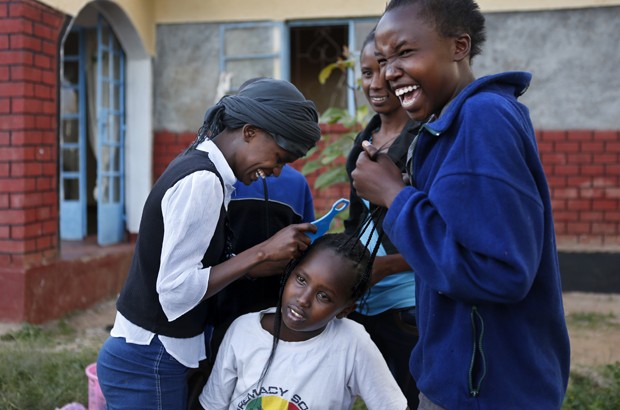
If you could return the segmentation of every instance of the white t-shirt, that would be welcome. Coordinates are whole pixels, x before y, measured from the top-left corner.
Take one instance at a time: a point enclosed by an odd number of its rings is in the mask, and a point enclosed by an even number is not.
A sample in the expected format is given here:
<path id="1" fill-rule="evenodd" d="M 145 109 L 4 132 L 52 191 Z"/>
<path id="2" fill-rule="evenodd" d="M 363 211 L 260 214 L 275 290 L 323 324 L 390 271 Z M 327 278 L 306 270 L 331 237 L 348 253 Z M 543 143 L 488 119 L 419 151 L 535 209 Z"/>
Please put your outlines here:
<path id="1" fill-rule="evenodd" d="M 221 345 L 212 373 L 199 399 L 202 406 L 207 410 L 221 409 L 238 410 L 260 409 L 265 410 L 314 410 L 351 409 L 357 395 L 362 398 L 369 410 L 406 410 L 407 401 L 390 372 L 385 361 L 363 326 L 349 319 L 333 319 L 321 334 L 302 342 L 279 341 L 273 361 L 261 388 L 256 385 L 271 351 L 273 336 L 260 325 L 261 317 L 267 312 L 272 313 L 276 309 L 272 308 L 267 310 L 244 315 L 235 320 L 228 330 Z"/>

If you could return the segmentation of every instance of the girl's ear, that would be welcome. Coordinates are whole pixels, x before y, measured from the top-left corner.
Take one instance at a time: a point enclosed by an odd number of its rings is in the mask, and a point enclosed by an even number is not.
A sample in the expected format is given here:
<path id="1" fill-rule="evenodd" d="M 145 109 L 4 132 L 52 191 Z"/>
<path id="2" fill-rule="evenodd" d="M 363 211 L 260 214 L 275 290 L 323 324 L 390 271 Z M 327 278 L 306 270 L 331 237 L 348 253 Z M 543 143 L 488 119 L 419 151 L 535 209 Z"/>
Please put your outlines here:
<path id="1" fill-rule="evenodd" d="M 249 124 L 245 124 L 242 129 L 242 130 L 244 141 L 248 142 L 252 140 L 257 134 L 257 132 L 258 128 L 253 125 Z"/>
<path id="2" fill-rule="evenodd" d="M 462 34 L 454 38 L 455 48 L 455 52 L 454 57 L 455 61 L 460 61 L 470 56 L 471 46 L 471 37 L 467 34 Z"/>
<path id="3" fill-rule="evenodd" d="M 355 303 L 345 308 L 342 311 L 336 315 L 336 318 L 340 319 L 344 318 L 354 311 L 357 307 L 357 304 Z"/>

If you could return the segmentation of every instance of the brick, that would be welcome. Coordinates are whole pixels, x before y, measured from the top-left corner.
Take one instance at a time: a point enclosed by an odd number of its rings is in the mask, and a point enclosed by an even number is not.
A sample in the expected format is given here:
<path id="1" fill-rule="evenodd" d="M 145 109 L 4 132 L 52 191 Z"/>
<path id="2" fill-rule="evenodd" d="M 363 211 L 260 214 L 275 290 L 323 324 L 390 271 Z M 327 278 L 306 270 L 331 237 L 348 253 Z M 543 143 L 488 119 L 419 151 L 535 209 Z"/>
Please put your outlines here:
<path id="1" fill-rule="evenodd" d="M 43 82 L 43 75 L 44 71 L 42 69 L 34 67 L 21 65 L 17 65 L 15 66 L 11 66 L 10 71 L 10 77 L 11 81 L 21 81 L 33 83 Z"/>
<path id="2" fill-rule="evenodd" d="M 0 50 L 5 50 L 9 48 L 10 40 L 10 36 L 7 34 L 0 34 Z"/>
<path id="3" fill-rule="evenodd" d="M 555 220 L 556 224 L 560 222 L 567 222 L 575 220 L 578 216 L 578 213 L 573 211 L 559 210 L 555 210 L 557 209 L 553 208 L 554 222 Z"/>
<path id="4" fill-rule="evenodd" d="M 44 191 L 50 190 L 55 188 L 55 184 L 53 183 L 52 178 L 40 177 L 36 179 L 36 189 L 39 190 L 46 190 Z"/>
<path id="5" fill-rule="evenodd" d="M 581 152 L 588 153 L 598 154 L 604 152 L 604 146 L 605 146 L 604 142 L 598 141 L 593 141 L 591 142 L 585 142 L 581 143 Z"/>
<path id="6" fill-rule="evenodd" d="M 599 222 L 604 220 L 604 212 L 600 211 L 585 211 L 579 213 L 579 220 L 587 222 Z"/>
<path id="7" fill-rule="evenodd" d="M 34 60 L 33 53 L 32 51 L 24 50 L 2 50 L 0 53 L 0 61 L 2 61 L 3 65 L 20 64 L 28 65 L 32 65 Z"/>
<path id="8" fill-rule="evenodd" d="M 13 130 L 11 133 L 11 144 L 14 145 L 25 146 L 29 146 L 36 145 L 41 143 L 41 136 L 42 132 L 38 131 L 30 130 Z"/>
<path id="9" fill-rule="evenodd" d="M 8 209 L 9 207 L 9 194 L 7 193 L 0 193 L 0 209 Z M 2 183 L 2 180 L 0 180 L 0 183 Z"/>
<path id="10" fill-rule="evenodd" d="M 56 235 L 58 230 L 58 223 L 55 219 L 51 221 L 45 221 L 41 222 L 42 226 L 42 230 L 44 234 L 51 234 Z"/>
<path id="11" fill-rule="evenodd" d="M 588 211 L 593 209 L 592 206 L 592 201 L 588 199 L 583 199 L 579 198 L 581 199 L 573 199 L 567 200 L 567 209 L 569 209 L 575 211 Z"/>
<path id="12" fill-rule="evenodd" d="M 6 4 L 0 3 L 0 18 L 8 17 L 8 4 Z"/>
<path id="13" fill-rule="evenodd" d="M 42 224 L 39 221 L 34 223 L 11 227 L 11 238 L 16 240 L 29 239 L 35 238 L 43 234 Z"/>
<path id="14" fill-rule="evenodd" d="M 5 98 L 0 98 L 0 114 L 9 114 L 11 111 L 11 99 L 7 97 Z"/>
<path id="15" fill-rule="evenodd" d="M 603 176 L 604 174 L 604 166 L 602 165 L 583 165 L 581 166 L 580 167 L 580 173 L 581 175 L 592 176 Z"/>
<path id="16" fill-rule="evenodd" d="M 559 141 L 565 141 L 567 138 L 566 131 L 554 131 L 549 130 L 545 131 L 541 131 L 540 136 L 540 140 L 543 141 L 550 141 L 554 142 Z"/>
<path id="17" fill-rule="evenodd" d="M 33 3 L 21 1 L 16 3 L 10 3 L 8 15 L 11 17 L 22 17 L 31 20 L 38 21 L 42 21 L 43 17 L 42 10 Z"/>
<path id="18" fill-rule="evenodd" d="M 34 66 L 39 67 L 43 69 L 51 69 L 55 59 L 52 58 L 48 56 L 39 54 L 35 54 L 37 55 L 34 55 Z"/>
<path id="19" fill-rule="evenodd" d="M 18 34 L 11 34 L 9 42 L 10 46 L 8 47 L 14 50 L 28 50 L 37 53 L 42 50 L 42 44 L 41 40 L 37 38 L 30 35 Z"/>
<path id="20" fill-rule="evenodd" d="M 15 97 L 11 99 L 11 109 L 12 113 L 16 114 L 20 114 L 25 113 L 34 114 L 38 113 L 42 111 L 42 101 L 32 98 L 21 98 Z"/>
<path id="21" fill-rule="evenodd" d="M 603 223 L 595 222 L 597 223 L 592 223 L 592 229 L 591 233 L 594 234 L 604 235 L 605 234 L 618 234 L 618 224 L 616 223 L 611 222 Z"/>
<path id="22" fill-rule="evenodd" d="M 620 159 L 618 155 L 613 153 L 600 153 L 595 155 L 594 154 L 592 162 L 595 164 L 604 164 L 602 165 L 611 164 L 616 164 L 620 163 Z"/>
<path id="23" fill-rule="evenodd" d="M 5 82 L 9 80 L 10 78 L 10 70 L 9 66 L 0 66 L 0 82 Z M 0 84 L 0 88 L 4 87 L 7 84 Z"/>
<path id="24" fill-rule="evenodd" d="M 562 176 L 557 176 L 551 173 L 549 173 L 547 177 L 547 181 L 549 186 L 551 187 L 558 188 L 569 186 L 574 186 L 572 185 L 567 184 L 567 178 Z"/>
<path id="25" fill-rule="evenodd" d="M 46 115 L 37 115 L 36 117 L 35 115 L 34 128 L 38 130 L 54 129 L 55 127 L 55 120 L 52 116 Z"/>
<path id="26" fill-rule="evenodd" d="M 579 172 L 579 167 L 576 165 L 572 165 L 569 164 L 565 165 L 556 165 L 554 168 L 554 174 L 557 175 L 562 175 L 566 176 L 571 175 L 577 175 L 581 172 Z"/>
<path id="27" fill-rule="evenodd" d="M 0 161 L 15 161 L 34 160 L 34 150 L 30 148 L 16 147 L 0 147 Z"/>
<path id="28" fill-rule="evenodd" d="M 560 236 L 561 235 L 566 234 L 566 223 L 561 221 L 555 221 L 554 225 L 556 236 Z"/>
<path id="29" fill-rule="evenodd" d="M 22 19 L 3 19 L 0 22 L 0 34 L 9 34 L 18 33 L 33 34 L 33 23 L 30 21 Z"/>
<path id="30" fill-rule="evenodd" d="M 612 210 L 610 211 L 605 211 L 604 214 L 604 220 L 611 222 L 620 222 L 620 210 Z"/>
<path id="31" fill-rule="evenodd" d="M 590 154 L 584 153 L 573 153 L 567 155 L 567 162 L 571 164 L 591 164 L 592 162 L 592 157 L 594 157 Z"/>
<path id="32" fill-rule="evenodd" d="M 593 139 L 594 135 L 593 131 L 591 130 L 570 130 L 568 131 L 567 132 L 567 140 L 572 141 L 589 141 Z"/>
<path id="33" fill-rule="evenodd" d="M 610 165 L 606 165 L 605 168 L 606 171 L 606 175 L 620 175 L 620 164 L 612 164 Z"/>
<path id="34" fill-rule="evenodd" d="M 567 233 L 580 235 L 581 234 L 587 234 L 591 233 L 591 224 L 587 222 L 578 222 L 572 221 L 574 222 L 568 222 L 567 225 Z"/>
<path id="35" fill-rule="evenodd" d="M 593 188 L 589 187 L 587 188 L 581 188 L 579 191 L 579 196 L 582 198 L 597 199 L 604 198 L 605 196 L 605 190 L 602 188 Z"/>
<path id="36" fill-rule="evenodd" d="M 595 130 L 594 133 L 594 140 L 601 141 L 619 141 L 620 139 L 620 133 L 616 130 Z"/>
<path id="37" fill-rule="evenodd" d="M 576 188 L 565 188 L 561 189 L 554 189 L 553 199 L 571 199 L 578 198 L 579 196 L 579 190 Z"/>
<path id="38" fill-rule="evenodd" d="M 611 187 L 613 188 L 609 188 L 605 189 L 605 195 L 607 198 L 614 199 L 620 199 L 620 187 Z"/>
<path id="39" fill-rule="evenodd" d="M 571 157 L 569 155 L 568 157 L 565 153 L 557 152 L 551 152 L 547 153 L 542 153 L 541 156 L 541 160 L 543 163 L 543 165 L 565 164 L 570 161 L 566 159 Z"/>
<path id="40" fill-rule="evenodd" d="M 16 225 L 36 221 L 36 211 L 33 209 L 23 209 L 13 210 L 9 209 L 4 211 L 0 213 L 0 225 Z"/>
<path id="41" fill-rule="evenodd" d="M 0 239 L 9 239 L 10 237 L 10 227 L 8 226 L 0 226 Z"/>
<path id="42" fill-rule="evenodd" d="M 55 97 L 54 88 L 50 86 L 42 84 L 35 84 L 34 87 L 34 94 L 35 94 L 37 98 L 44 99 L 51 99 Z"/>
<path id="43" fill-rule="evenodd" d="M 13 83 L 3 84 L 0 88 L 0 97 L 4 97 L 6 96 L 10 97 L 15 96 L 21 97 L 28 96 L 34 96 L 34 85 L 28 83 L 19 82 Z"/>
<path id="44" fill-rule="evenodd" d="M 10 195 L 10 207 L 13 209 L 29 208 L 41 206 L 42 204 L 42 194 L 39 192 L 31 192 L 27 193 L 14 193 Z"/>
<path id="45" fill-rule="evenodd" d="M 0 177 L 8 177 L 10 174 L 10 168 L 12 164 L 6 163 L 0 163 Z"/>
<path id="46" fill-rule="evenodd" d="M 55 191 L 51 191 L 43 194 L 41 198 L 41 204 L 44 206 L 56 206 L 58 203 L 58 195 Z"/>
<path id="47" fill-rule="evenodd" d="M 35 161 L 22 161 L 20 162 L 15 162 L 11 164 L 11 169 L 10 169 L 12 177 L 33 177 L 38 176 L 42 174 L 42 163 Z"/>
<path id="48" fill-rule="evenodd" d="M 37 249 L 39 251 L 52 248 L 53 244 L 51 235 L 46 235 L 40 237 L 36 239 Z"/>
<path id="49" fill-rule="evenodd" d="M 556 152 L 567 153 L 578 153 L 580 149 L 580 144 L 577 142 L 573 142 L 559 141 L 555 143 L 555 150 Z"/>
<path id="50" fill-rule="evenodd" d="M 30 192 L 35 190 L 36 184 L 36 180 L 33 178 L 11 178 L 2 182 L 3 192 L 9 193 L 18 192 Z"/>
<path id="51" fill-rule="evenodd" d="M 0 130 L 17 130 L 21 129 L 28 128 L 34 123 L 34 115 L 21 114 L 19 115 L 0 115 Z"/>
<path id="52" fill-rule="evenodd" d="M 45 221 L 51 219 L 53 215 L 52 211 L 50 207 L 41 207 L 36 210 L 37 220 L 40 221 Z"/>
<path id="53" fill-rule="evenodd" d="M 620 141 L 610 141 L 605 143 L 605 152 L 609 153 L 613 152 L 614 153 L 620 153 Z"/>
<path id="54" fill-rule="evenodd" d="M 33 25 L 33 34 L 38 37 L 41 38 L 47 39 L 51 39 L 55 38 L 55 30 L 53 30 L 50 26 L 35 22 Z"/>
<path id="55" fill-rule="evenodd" d="M 614 211 L 620 209 L 619 206 L 619 201 L 614 199 L 608 199 L 604 200 L 599 200 L 593 201 L 591 210 Z"/>
<path id="56" fill-rule="evenodd" d="M 584 188 L 582 187 L 589 187 L 593 186 L 592 179 L 593 178 L 577 175 L 573 176 L 568 176 L 566 179 L 567 183 L 566 184 L 567 186 Z"/>

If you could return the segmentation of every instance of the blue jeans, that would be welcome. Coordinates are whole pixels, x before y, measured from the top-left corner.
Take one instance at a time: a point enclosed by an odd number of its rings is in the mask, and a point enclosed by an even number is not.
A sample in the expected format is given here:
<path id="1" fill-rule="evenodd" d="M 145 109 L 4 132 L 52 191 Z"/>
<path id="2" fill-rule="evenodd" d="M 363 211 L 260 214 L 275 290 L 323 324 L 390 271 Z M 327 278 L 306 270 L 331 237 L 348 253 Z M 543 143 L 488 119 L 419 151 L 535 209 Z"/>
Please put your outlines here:
<path id="1" fill-rule="evenodd" d="M 187 405 L 187 375 L 188 369 L 167 353 L 156 335 L 149 346 L 126 343 L 124 338 L 109 337 L 100 350 L 97 362 L 97 374 L 100 386 L 109 410 L 132 409 L 159 410 L 172 410 L 185 409 Z"/>

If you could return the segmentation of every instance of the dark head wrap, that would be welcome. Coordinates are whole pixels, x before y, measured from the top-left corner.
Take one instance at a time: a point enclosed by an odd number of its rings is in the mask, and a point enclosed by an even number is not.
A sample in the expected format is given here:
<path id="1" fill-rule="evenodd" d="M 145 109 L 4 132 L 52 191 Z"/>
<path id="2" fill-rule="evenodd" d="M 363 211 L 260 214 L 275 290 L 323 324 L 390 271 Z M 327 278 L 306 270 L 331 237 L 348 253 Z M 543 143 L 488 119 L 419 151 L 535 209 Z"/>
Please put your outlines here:
<path id="1" fill-rule="evenodd" d="M 306 99 L 300 91 L 293 85 L 286 81 L 267 78 L 259 78 L 245 82 L 238 94 L 225 96 L 215 105 L 206 112 L 203 125 L 199 132 L 198 139 L 191 145 L 194 147 L 207 138 L 214 138 L 226 128 L 233 129 L 240 128 L 247 124 L 255 125 L 272 135 L 279 146 L 297 156 L 302 157 L 320 140 L 320 128 L 318 124 L 318 114 L 314 103 Z"/>

